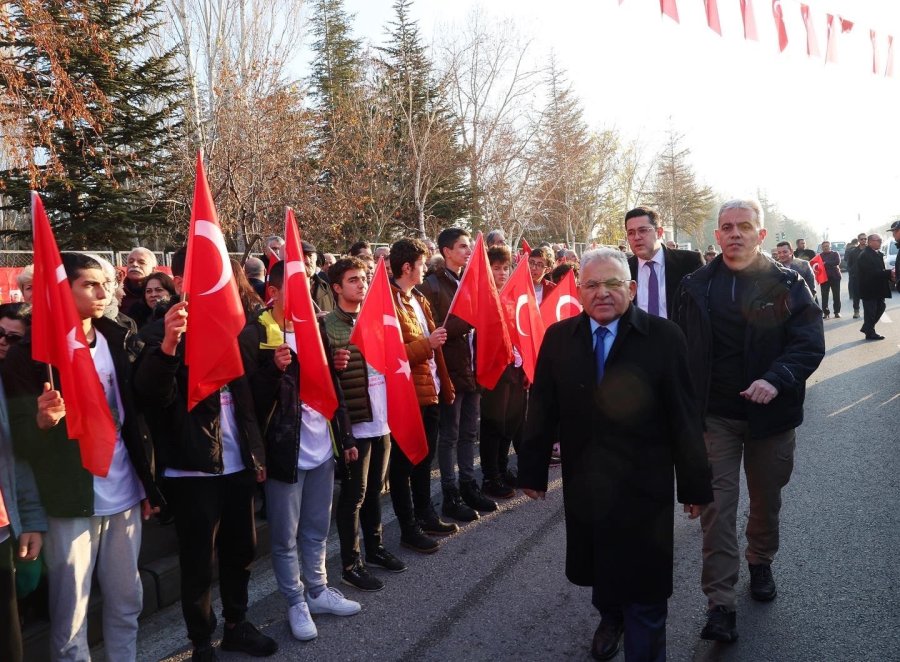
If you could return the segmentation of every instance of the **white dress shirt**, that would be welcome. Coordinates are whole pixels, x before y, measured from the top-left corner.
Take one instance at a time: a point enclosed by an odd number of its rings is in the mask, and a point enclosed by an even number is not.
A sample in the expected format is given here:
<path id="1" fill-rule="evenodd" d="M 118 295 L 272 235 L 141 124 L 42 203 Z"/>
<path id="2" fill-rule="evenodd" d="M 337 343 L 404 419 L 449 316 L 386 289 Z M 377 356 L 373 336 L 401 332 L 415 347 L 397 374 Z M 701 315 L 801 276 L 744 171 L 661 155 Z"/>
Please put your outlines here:
<path id="1" fill-rule="evenodd" d="M 660 247 L 650 260 L 656 264 L 655 270 L 656 272 L 659 290 L 659 303 L 660 309 L 658 314 L 662 317 L 667 318 L 666 279 L 665 272 L 665 266 L 664 251 Z M 646 266 L 648 261 L 638 258 L 637 289 L 637 296 L 636 305 L 641 309 L 648 313 L 648 287 L 650 272 L 650 268 Z"/>

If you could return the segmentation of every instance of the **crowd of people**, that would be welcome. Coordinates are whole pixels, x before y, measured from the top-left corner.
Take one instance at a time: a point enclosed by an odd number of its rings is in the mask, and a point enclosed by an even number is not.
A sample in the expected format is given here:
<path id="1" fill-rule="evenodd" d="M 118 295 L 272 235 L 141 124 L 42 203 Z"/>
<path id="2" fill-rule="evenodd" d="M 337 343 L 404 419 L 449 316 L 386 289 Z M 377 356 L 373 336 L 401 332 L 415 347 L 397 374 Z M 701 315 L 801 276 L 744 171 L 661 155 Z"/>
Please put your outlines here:
<path id="1" fill-rule="evenodd" d="M 760 250 L 766 235 L 762 210 L 754 200 L 733 200 L 720 208 L 716 234 L 720 251 L 692 252 L 665 245 L 660 216 L 647 206 L 632 209 L 623 220 L 628 247 L 591 249 L 582 254 L 548 243 L 513 253 L 500 230 L 486 235 L 487 261 L 497 290 L 502 290 L 518 260 L 526 260 L 537 306 L 573 271 L 583 312 L 548 327 L 530 384 L 518 350 L 493 389 L 478 386 L 474 329 L 449 311 L 475 243 L 464 228 L 446 228 L 434 241 L 406 238 L 376 249 L 360 240 L 343 255 L 324 254 L 302 241 L 306 274 L 338 405 L 330 420 L 303 400 L 293 321 L 285 318 L 283 239 L 270 237 L 263 255 L 232 266 L 247 322 L 238 339 L 245 374 L 189 408 L 184 346 L 190 327 L 190 303 L 181 299 L 187 250 L 174 253 L 170 276 L 159 270 L 153 252 L 137 247 L 129 254 L 123 279 L 102 257 L 63 253 L 63 267 L 117 433 L 108 476 L 89 474 L 66 431 L 66 401 L 54 369 L 32 358 L 29 303 L 0 305 L 0 660 L 22 660 L 14 566 L 43 556 L 49 584 L 51 658 L 55 660 L 89 660 L 86 619 L 94 574 L 103 595 L 103 639 L 108 660 L 135 660 L 142 588 L 138 572 L 142 522 L 158 514 L 172 518 L 178 539 L 183 616 L 194 660 L 215 660 L 212 579 L 218 576 L 224 623 L 221 649 L 260 657 L 276 653 L 277 643 L 247 620 L 248 588 L 256 541 L 255 504 L 261 485 L 271 534 L 272 564 L 292 636 L 303 642 L 317 637 L 316 614 L 356 615 L 362 606 L 331 585 L 325 564 L 335 479 L 341 482 L 336 513 L 343 583 L 362 591 L 378 591 L 408 564 L 384 544 L 380 498 L 387 483 L 403 549 L 424 555 L 440 551 L 439 541 L 521 491 L 533 499 L 546 495 L 550 465 L 561 463 L 567 532 L 566 575 L 573 583 L 592 587 L 592 602 L 602 617 L 589 647 L 598 661 L 615 657 L 623 639 L 628 660 L 664 660 L 666 604 L 672 590 L 674 499 L 703 527 L 701 584 L 709 605 L 703 639 L 736 641 L 736 589 L 740 562 L 736 522 L 742 460 L 750 498 L 746 556 L 752 598 L 768 602 L 778 595 L 772 565 L 778 549 L 781 493 L 792 472 L 796 429 L 802 422 L 805 383 L 825 354 L 823 319 L 840 316 L 839 257 L 823 242 L 821 256 L 826 275 L 819 307 L 808 248 L 780 241 L 774 261 Z M 390 436 L 384 375 L 374 370 L 350 338 L 378 261 L 383 257 L 428 446 L 426 459 L 413 464 Z M 896 274 L 885 268 L 878 235 L 861 236 L 847 254 L 855 316 L 862 300 L 865 337 L 872 339 Z M 431 470 L 435 456 L 440 474 L 440 508 L 432 499 Z M 900 245 L 900 221 L 890 229 Z M 511 448 L 518 454 L 517 470 L 509 461 Z M 26 301 L 36 294 L 23 282 Z M 474 463 L 480 453 L 481 482 Z"/>

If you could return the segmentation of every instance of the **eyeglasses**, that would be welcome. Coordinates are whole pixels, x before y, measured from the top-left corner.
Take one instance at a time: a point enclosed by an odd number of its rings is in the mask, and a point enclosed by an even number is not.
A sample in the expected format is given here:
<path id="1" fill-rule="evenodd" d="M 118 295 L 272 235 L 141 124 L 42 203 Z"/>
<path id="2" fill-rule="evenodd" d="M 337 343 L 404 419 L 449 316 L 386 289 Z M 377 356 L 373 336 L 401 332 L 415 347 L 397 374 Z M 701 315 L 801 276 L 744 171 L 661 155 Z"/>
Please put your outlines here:
<path id="1" fill-rule="evenodd" d="M 634 238 L 639 235 L 641 236 L 645 236 L 656 231 L 656 228 L 653 226 L 640 226 L 640 227 L 628 230 L 627 229 L 626 235 L 630 238 Z"/>
<path id="2" fill-rule="evenodd" d="M 604 281 L 587 281 L 581 284 L 581 287 L 588 292 L 592 293 L 597 291 L 601 286 L 612 292 L 618 292 L 627 284 L 632 280 L 609 279 Z"/>
<path id="3" fill-rule="evenodd" d="M 6 330 L 0 327 L 0 339 L 5 339 L 8 344 L 14 344 L 22 340 L 23 336 L 20 334 L 13 333 Z"/>
<path id="4" fill-rule="evenodd" d="M 529 261 L 528 262 L 529 267 L 539 269 L 544 269 L 546 268 L 546 264 L 542 261 L 527 260 Z"/>

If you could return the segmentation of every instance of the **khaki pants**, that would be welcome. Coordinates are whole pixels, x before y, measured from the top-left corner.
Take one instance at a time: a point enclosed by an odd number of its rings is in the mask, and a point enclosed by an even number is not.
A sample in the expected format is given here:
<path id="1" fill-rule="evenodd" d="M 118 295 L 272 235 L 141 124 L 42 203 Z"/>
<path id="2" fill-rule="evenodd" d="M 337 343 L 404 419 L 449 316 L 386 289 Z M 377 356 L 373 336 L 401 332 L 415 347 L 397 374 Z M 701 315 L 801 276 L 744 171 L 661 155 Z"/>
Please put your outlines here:
<path id="1" fill-rule="evenodd" d="M 708 505 L 702 514 L 703 548 L 702 586 L 710 607 L 723 606 L 731 610 L 736 606 L 735 587 L 739 574 L 740 562 L 736 526 L 736 520 L 739 497 L 741 463 L 743 459 L 750 501 L 750 511 L 746 529 L 747 546 L 745 557 L 749 564 L 771 564 L 779 546 L 779 516 L 781 505 L 781 490 L 789 481 L 793 467 L 795 430 L 760 439 L 749 439 L 747 422 L 712 416 L 707 416 L 705 439 L 712 475 L 714 502 Z"/>

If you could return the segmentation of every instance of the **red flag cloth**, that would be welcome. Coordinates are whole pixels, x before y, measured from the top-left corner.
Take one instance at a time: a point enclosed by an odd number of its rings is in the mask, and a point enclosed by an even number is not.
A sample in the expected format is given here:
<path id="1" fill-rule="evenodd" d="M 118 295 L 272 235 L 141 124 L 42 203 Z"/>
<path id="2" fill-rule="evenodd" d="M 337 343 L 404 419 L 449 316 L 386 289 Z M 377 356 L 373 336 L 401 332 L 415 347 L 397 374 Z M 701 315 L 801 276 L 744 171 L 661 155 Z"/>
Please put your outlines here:
<path id="1" fill-rule="evenodd" d="M 677 8 L 676 4 L 676 0 L 660 0 L 660 6 L 662 15 L 667 15 L 675 21 L 679 23 L 679 17 Z"/>
<path id="2" fill-rule="evenodd" d="M 280 261 L 279 257 L 271 247 L 267 246 L 266 250 L 268 257 L 268 270 L 270 270 L 276 263 Z"/>
<path id="3" fill-rule="evenodd" d="M 813 270 L 816 281 L 819 284 L 825 283 L 828 279 L 824 263 L 820 255 L 817 255 L 809 261 L 810 266 Z"/>
<path id="4" fill-rule="evenodd" d="M 529 381 L 533 382 L 537 358 L 544 334 L 545 326 L 538 307 L 533 283 L 527 261 L 522 259 L 500 293 L 500 299 L 506 315 L 507 325 L 513 345 L 517 348 L 521 357 L 524 371 Z"/>
<path id="5" fill-rule="evenodd" d="M 209 189 L 201 154 L 197 153 L 196 178 L 184 276 L 183 289 L 189 308 L 188 332 L 186 336 L 185 363 L 188 367 L 188 410 L 225 385 L 244 374 L 237 338 L 246 321 L 223 235 Z"/>
<path id="6" fill-rule="evenodd" d="M 870 29 L 870 38 L 872 45 L 873 58 L 872 61 L 872 72 L 877 75 L 880 70 L 880 55 L 878 45 L 878 38 L 875 30 Z"/>
<path id="7" fill-rule="evenodd" d="M 531 247 L 530 246 L 524 238 L 522 238 L 521 243 L 521 248 L 523 253 L 527 255 L 531 253 L 532 251 Z"/>
<path id="8" fill-rule="evenodd" d="M 285 320 L 292 321 L 295 335 L 300 376 L 299 399 L 330 421 L 337 408 L 338 403 L 311 295 L 299 232 L 292 208 L 286 210 L 285 244 L 284 248 L 285 270 L 282 291 Z"/>
<path id="9" fill-rule="evenodd" d="M 428 447 L 414 383 L 411 378 L 411 370 L 394 304 L 383 256 L 378 262 L 369 290 L 359 313 L 350 337 L 350 342 L 358 347 L 369 365 L 385 377 L 388 424 L 392 435 L 411 463 L 415 465 L 427 456 Z"/>
<path id="10" fill-rule="evenodd" d="M 781 0 L 773 0 L 772 9 L 777 31 L 779 47 L 780 52 L 784 52 L 788 44 L 788 37 L 784 20 L 782 4 Z"/>
<path id="11" fill-rule="evenodd" d="M 39 195 L 32 191 L 32 210 L 34 262 L 32 316 L 32 359 L 55 366 L 58 372 L 66 410 L 64 421 L 68 438 L 78 441 L 83 467 L 93 475 L 107 477 L 117 437 L 116 427 L 93 361 L 51 227 Z"/>
<path id="12" fill-rule="evenodd" d="M 812 18 L 809 6 L 805 4 L 801 4 L 801 13 L 805 26 L 807 34 L 807 52 L 809 57 L 820 57 L 820 52 Z"/>
<path id="13" fill-rule="evenodd" d="M 493 389 L 506 367 L 513 361 L 512 346 L 499 297 L 489 266 L 482 233 L 479 233 L 472 250 L 472 254 L 464 272 L 447 315 L 453 314 L 474 327 L 476 354 L 475 361 L 476 381 L 486 389 Z"/>
<path id="14" fill-rule="evenodd" d="M 758 36 L 754 12 L 752 6 L 752 0 L 741 0 L 740 2 L 744 28 L 744 35 L 746 40 L 751 40 L 758 41 Z"/>
<path id="15" fill-rule="evenodd" d="M 893 40 L 893 36 L 888 35 L 887 40 L 888 44 L 885 69 L 885 77 L 893 78 L 894 74 L 894 63 Z"/>
<path id="16" fill-rule="evenodd" d="M 827 39 L 826 62 L 838 63 L 838 39 L 840 34 L 850 32 L 854 26 L 853 22 L 847 20 L 831 14 L 827 14 Z"/>
<path id="17" fill-rule="evenodd" d="M 717 4 L 717 0 L 705 0 L 705 5 L 707 20 L 709 28 L 716 32 L 721 36 L 722 32 Z"/>
<path id="18" fill-rule="evenodd" d="M 548 327 L 555 322 L 567 319 L 580 313 L 583 309 L 579 299 L 573 271 L 571 269 L 558 284 L 556 288 L 546 296 L 541 303 L 540 310 L 545 326 Z"/>

